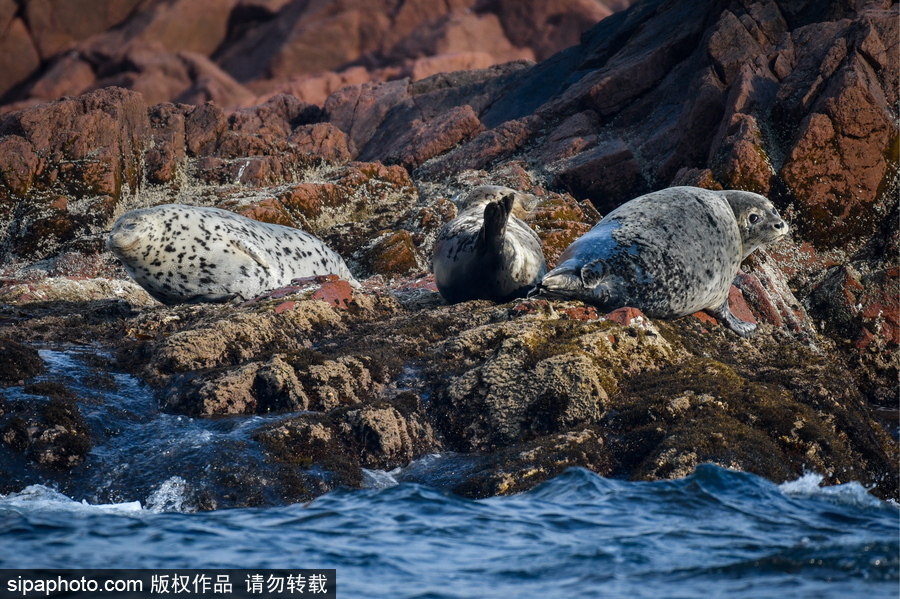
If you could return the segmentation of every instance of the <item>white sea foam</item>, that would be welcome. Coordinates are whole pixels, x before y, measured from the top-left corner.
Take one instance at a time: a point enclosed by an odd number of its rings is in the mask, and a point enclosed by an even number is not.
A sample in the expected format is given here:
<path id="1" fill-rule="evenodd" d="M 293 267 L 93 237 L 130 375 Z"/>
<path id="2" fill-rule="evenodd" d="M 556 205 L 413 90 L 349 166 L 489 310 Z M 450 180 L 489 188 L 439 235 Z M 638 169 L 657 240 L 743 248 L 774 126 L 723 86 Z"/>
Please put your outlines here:
<path id="1" fill-rule="evenodd" d="M 398 485 L 397 477 L 403 473 L 408 471 L 426 467 L 432 464 L 443 457 L 443 454 L 437 453 L 433 453 L 422 457 L 412 461 L 404 467 L 399 467 L 390 471 L 362 469 L 363 473 L 363 485 L 365 488 L 382 489 Z"/>
<path id="2" fill-rule="evenodd" d="M 882 505 L 882 501 L 870 494 L 866 488 L 858 482 L 853 482 L 835 485 L 825 486 L 820 485 L 824 480 L 824 475 L 812 472 L 806 472 L 798 479 L 785 482 L 777 486 L 787 496 L 807 498 L 823 498 L 838 503 L 850 505 L 867 506 Z"/>
<path id="3" fill-rule="evenodd" d="M 61 493 L 45 486 L 38 484 L 29 486 L 21 491 L 0 496 L 0 509 L 4 508 L 30 512 L 41 511 L 67 511 L 85 513 L 137 513 L 143 511 L 139 501 L 108 504 L 90 504 L 83 500 L 79 502 Z"/>
<path id="4" fill-rule="evenodd" d="M 155 490 L 149 495 L 146 501 L 146 508 L 152 512 L 180 512 L 195 511 L 186 509 L 185 502 L 188 492 L 188 484 L 182 477 L 176 476 L 172 476 L 165 481 Z"/>

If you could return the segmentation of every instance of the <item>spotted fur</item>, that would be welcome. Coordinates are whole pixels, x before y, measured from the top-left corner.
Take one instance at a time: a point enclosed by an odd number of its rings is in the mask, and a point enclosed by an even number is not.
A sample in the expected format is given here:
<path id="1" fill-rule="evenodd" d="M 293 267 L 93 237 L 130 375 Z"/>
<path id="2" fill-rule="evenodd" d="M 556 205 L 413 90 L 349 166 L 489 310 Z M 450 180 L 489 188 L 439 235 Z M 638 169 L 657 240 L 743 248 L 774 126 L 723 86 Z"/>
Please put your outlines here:
<path id="1" fill-rule="evenodd" d="M 358 286 L 342 258 L 309 233 L 293 228 L 259 222 L 221 209 L 172 204 L 128 212 L 116 221 L 106 243 L 108 249 L 118 257 L 131 277 L 156 299 L 165 304 L 196 302 L 219 302 L 250 299 L 268 291 L 288 284 L 292 279 L 327 274 L 335 274 Z"/>
<path id="2" fill-rule="evenodd" d="M 631 200 L 610 213 L 590 231 L 571 244 L 560 257 L 558 266 L 543 277 L 535 295 L 580 299 L 597 305 L 607 311 L 626 306 L 638 308 L 650 317 L 675 318 L 703 310 L 715 316 L 740 335 L 749 337 L 756 327 L 733 316 L 728 303 L 729 290 L 743 259 L 762 245 L 778 240 L 788 233 L 788 226 L 768 199 L 760 195 L 742 191 L 713 191 L 690 187 L 672 187 Z"/>
<path id="3" fill-rule="evenodd" d="M 517 207 L 524 212 L 519 194 L 510 188 L 498 186 L 481 186 L 471 191 L 463 201 L 463 207 L 458 216 L 441 230 L 433 250 L 433 268 L 436 284 L 442 296 L 451 303 L 477 299 L 487 299 L 501 302 L 523 296 L 537 283 L 547 270 L 540 240 L 533 230 L 513 214 Z"/>

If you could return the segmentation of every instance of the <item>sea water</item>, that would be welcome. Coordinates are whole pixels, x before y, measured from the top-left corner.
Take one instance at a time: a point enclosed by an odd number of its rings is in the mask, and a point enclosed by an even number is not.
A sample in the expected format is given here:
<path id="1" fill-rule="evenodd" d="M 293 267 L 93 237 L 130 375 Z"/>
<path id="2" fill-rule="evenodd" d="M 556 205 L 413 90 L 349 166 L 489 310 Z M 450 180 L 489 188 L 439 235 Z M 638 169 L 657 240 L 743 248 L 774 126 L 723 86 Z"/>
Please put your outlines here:
<path id="1" fill-rule="evenodd" d="M 129 411 L 146 400 L 147 391 L 125 376 L 117 388 L 120 416 L 104 415 L 119 432 L 95 447 L 89 459 L 105 467 L 107 479 L 92 473 L 81 488 L 65 496 L 47 484 L 32 484 L 0 498 L 0 568 L 215 568 L 336 569 L 338 597 L 406 598 L 555 597 L 690 598 L 897 598 L 900 587 L 900 510 L 896 504 L 879 500 L 856 482 L 824 488 L 815 472 L 779 485 L 750 474 L 704 464 L 685 479 L 639 483 L 604 478 L 584 469 L 572 469 L 530 491 L 518 495 L 471 501 L 425 484 L 402 482 L 404 471 L 367 473 L 371 489 L 339 489 L 302 505 L 196 511 L 186 495 L 189 484 L 173 467 L 194 451 L 226 450 L 248 430 L 247 418 L 213 422 L 160 414 L 135 415 Z M 58 372 L 76 372 L 79 361 L 68 352 L 41 352 Z M 141 442 L 171 456 L 132 456 L 130 461 L 115 456 Z M 453 456 L 431 456 L 406 470 L 434 468 Z M 137 485 L 125 462 L 153 479 L 152 488 Z M 252 462 L 254 449 L 242 444 Z M 139 469 L 133 463 L 150 460 Z"/>

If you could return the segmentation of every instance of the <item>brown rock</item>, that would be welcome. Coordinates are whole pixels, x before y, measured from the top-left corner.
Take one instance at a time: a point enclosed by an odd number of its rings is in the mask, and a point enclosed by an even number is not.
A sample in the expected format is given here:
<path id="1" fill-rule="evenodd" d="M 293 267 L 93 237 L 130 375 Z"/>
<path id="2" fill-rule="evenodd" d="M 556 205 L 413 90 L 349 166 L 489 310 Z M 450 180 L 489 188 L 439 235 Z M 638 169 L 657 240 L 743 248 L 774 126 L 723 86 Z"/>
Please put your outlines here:
<path id="1" fill-rule="evenodd" d="M 775 174 L 770 160 L 764 149 L 762 138 L 756 119 L 752 116 L 741 114 L 734 114 L 727 130 L 728 134 L 722 141 L 715 159 L 710 161 L 716 166 L 716 179 L 723 182 L 725 188 L 746 190 L 768 196 L 771 187 L 771 182 Z"/>
<path id="2" fill-rule="evenodd" d="M 86 41 L 80 48 L 100 56 L 117 56 L 125 47 L 153 45 L 170 53 L 186 51 L 209 56 L 220 46 L 226 37 L 229 17 L 237 0 L 213 1 L 203 2 L 187 0 L 175 0 L 171 2 L 154 2 L 144 3 L 120 26 L 109 30 Z"/>
<path id="3" fill-rule="evenodd" d="M 553 163 L 583 152 L 597 145 L 599 138 L 597 132 L 599 125 L 599 116 L 593 111 L 584 111 L 570 117 L 554 128 L 540 150 L 541 159 L 549 163 Z"/>
<path id="4" fill-rule="evenodd" d="M 476 4 L 476 11 L 489 11 L 497 14 L 506 36 L 515 46 L 532 48 L 536 60 L 544 60 L 560 50 L 578 44 L 582 32 L 614 12 L 625 7 L 628 3 L 622 3 L 614 7 L 610 6 L 613 2 L 599 2 L 579 0 L 566 0 L 562 1 L 540 0 L 511 1 L 507 0 L 482 0 Z"/>
<path id="5" fill-rule="evenodd" d="M 10 192 L 16 196 L 23 197 L 29 192 L 35 180 L 39 166 L 39 159 L 31 144 L 23 138 L 15 135 L 0 138 L 0 183 Z"/>
<path id="6" fill-rule="evenodd" d="M 355 149 L 361 152 L 374 135 L 385 119 L 390 110 L 408 98 L 408 79 L 384 83 L 365 83 L 361 85 L 345 87 L 328 98 L 325 103 L 324 110 L 330 122 L 347 134 L 353 145 L 351 152 Z"/>
<path id="7" fill-rule="evenodd" d="M 241 206 L 228 201 L 218 204 L 217 207 L 232 210 L 245 217 L 262 222 L 292 227 L 296 226 L 294 221 L 290 214 L 282 204 L 277 200 L 273 198 L 267 198 L 245 206 Z"/>
<path id="8" fill-rule="evenodd" d="M 96 76 L 92 65 L 75 52 L 70 52 L 56 59 L 47 70 L 31 87 L 29 91 L 29 96 L 46 101 L 69 95 L 73 96 L 81 94 L 93 88 L 96 82 Z"/>
<path id="9" fill-rule="evenodd" d="M 12 88 L 27 79 L 40 65 L 40 57 L 27 28 L 22 19 L 16 18 L 11 21 L 0 37 L 0 97 Z"/>
<path id="10" fill-rule="evenodd" d="M 40 373 L 45 369 L 44 364 L 37 351 L 32 348 L 6 338 L 0 338 L 0 385 L 18 385 Z"/>
<path id="11" fill-rule="evenodd" d="M 755 58 L 766 53 L 749 31 L 743 22 L 736 17 L 731 11 L 725 10 L 714 27 L 708 43 L 708 53 L 718 76 L 726 85 L 730 85 L 743 67 L 748 64 L 752 64 Z"/>
<path id="12" fill-rule="evenodd" d="M 220 136 L 226 131 L 228 124 L 223 109 L 208 101 L 202 105 L 191 108 L 185 114 L 185 134 L 188 153 L 192 156 L 210 156 L 218 146 Z"/>
<path id="13" fill-rule="evenodd" d="M 861 272 L 851 264 L 831 268 L 810 294 L 808 302 L 811 310 L 818 316 L 844 340 L 854 343 L 859 351 L 895 353 L 900 345 L 900 277 L 900 270 L 896 267 Z"/>
<path id="14" fill-rule="evenodd" d="M 9 254 L 36 261 L 53 255 L 67 242 L 87 244 L 94 252 L 101 248 L 96 237 L 107 231 L 117 203 L 122 196 L 138 189 L 142 180 L 142 155 L 150 137 L 147 110 L 139 94 L 117 89 L 105 89 L 74 99 L 66 99 L 9 115 L 0 125 L 0 131 L 14 131 L 23 141 L 6 141 L 22 147 L 17 163 L 6 165 L 3 183 L 21 190 L 32 190 L 26 200 L 18 206 L 18 226 L 8 232 L 4 244 Z M 23 143 L 27 143 L 38 158 L 36 167 Z M 80 199 L 77 207 L 70 208 L 67 194 Z"/>
<path id="15" fill-rule="evenodd" d="M 600 219 L 599 215 L 588 202 L 580 204 L 568 195 L 551 194 L 539 202 L 535 208 L 525 216 L 524 220 L 536 231 L 542 242 L 543 249 L 548 265 L 555 264 L 558 257 L 569 245 L 586 232 Z"/>
<path id="16" fill-rule="evenodd" d="M 348 147 L 348 138 L 341 130 L 329 123 L 316 123 L 307 125 L 299 125 L 287 138 L 289 142 L 295 144 L 301 153 L 314 155 L 328 161 L 342 163 L 351 160 L 351 153 Z"/>
<path id="17" fill-rule="evenodd" d="M 140 3 L 140 0 L 26 0 L 23 4 L 28 23 L 37 44 L 42 58 L 47 59 L 77 42 L 84 40 L 95 34 L 103 32 L 124 21 Z"/>
<path id="18" fill-rule="evenodd" d="M 496 161 L 508 157 L 518 150 L 534 135 L 538 132 L 543 124 L 543 118 L 532 116 L 518 120 L 505 122 L 495 128 L 481 132 L 467 143 L 417 169 L 417 175 L 426 179 L 446 176 L 451 173 L 471 169 L 480 169 Z"/>
<path id="19" fill-rule="evenodd" d="M 148 114 L 153 135 L 153 144 L 145 154 L 146 177 L 149 183 L 156 184 L 173 182 L 178 174 L 184 167 L 186 155 L 185 151 L 186 143 L 185 117 L 183 111 L 171 104 L 166 103 L 151 107 Z"/>
<path id="20" fill-rule="evenodd" d="M 486 52 L 480 51 L 464 51 L 425 57 L 416 59 L 402 69 L 402 74 L 409 77 L 411 81 L 418 81 L 445 72 L 480 69 L 488 68 L 497 62 L 494 56 Z"/>
<path id="21" fill-rule="evenodd" d="M 798 200 L 798 209 L 804 217 L 800 225 L 813 242 L 825 247 L 832 247 L 857 237 L 872 234 L 880 223 L 867 210 L 877 201 L 892 172 L 888 159 L 889 149 L 899 139 L 896 129 L 892 124 L 885 97 L 870 66 L 856 55 L 834 75 L 811 114 L 804 119 L 796 141 L 780 171 L 781 177 Z"/>
<path id="22" fill-rule="evenodd" d="M 492 63 L 500 63 L 518 59 L 534 60 L 534 54 L 530 48 L 513 46 L 506 37 L 498 17 L 489 12 L 479 14 L 469 11 L 452 11 L 445 16 L 425 22 L 393 47 L 390 53 L 393 57 L 402 57 L 417 58 L 424 56 L 452 55 L 457 53 L 475 51 L 486 53 L 493 58 Z"/>
<path id="23" fill-rule="evenodd" d="M 385 163 L 398 163 L 409 169 L 413 168 L 469 139 L 485 129 L 469 105 L 451 109 L 440 117 L 426 122 L 414 122 L 411 129 L 397 140 L 387 152 L 385 158 Z"/>
<path id="24" fill-rule="evenodd" d="M 211 101 L 223 107 L 240 107 L 252 105 L 255 99 L 255 94 L 240 84 L 216 64 L 199 52 L 182 51 L 177 54 L 177 58 L 184 64 L 191 82 L 190 86 L 176 95 L 170 96 L 164 100 L 171 100 L 175 102 L 198 105 Z"/>
<path id="25" fill-rule="evenodd" d="M 596 207 L 603 212 L 609 212 L 623 202 L 640 194 L 647 187 L 643 177 L 641 167 L 628 145 L 622 139 L 614 139 L 600 143 L 594 148 L 576 155 L 562 166 L 556 178 L 556 183 L 577 197 L 590 197 Z"/>
<path id="26" fill-rule="evenodd" d="M 360 410 L 354 410 L 347 413 L 347 420 L 362 449 L 361 466 L 388 470 L 407 464 L 413 457 L 410 436 L 406 419 L 393 407 L 376 408 L 371 406 Z"/>
<path id="27" fill-rule="evenodd" d="M 424 269 L 424 260 L 415 246 L 411 234 L 406 229 L 394 232 L 390 232 L 378 238 L 368 247 L 354 255 L 353 260 L 359 262 L 367 275 L 379 274 L 389 278 L 410 274 L 415 271 Z"/>

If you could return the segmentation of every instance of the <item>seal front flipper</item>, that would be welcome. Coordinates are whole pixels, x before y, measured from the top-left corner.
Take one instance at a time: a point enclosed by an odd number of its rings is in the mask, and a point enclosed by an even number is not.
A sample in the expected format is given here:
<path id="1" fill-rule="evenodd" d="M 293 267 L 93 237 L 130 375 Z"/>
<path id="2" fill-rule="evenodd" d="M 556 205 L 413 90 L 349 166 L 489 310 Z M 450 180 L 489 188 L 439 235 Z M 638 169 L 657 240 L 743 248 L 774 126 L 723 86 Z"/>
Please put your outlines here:
<path id="1" fill-rule="evenodd" d="M 756 324 L 740 320 L 731 312 L 727 297 L 721 306 L 714 308 L 708 308 L 703 311 L 725 324 L 725 326 L 744 338 L 749 338 L 755 333 L 757 326 Z"/>
<path id="2" fill-rule="evenodd" d="M 264 252 L 245 240 L 241 239 L 232 239 L 228 241 L 235 249 L 245 254 L 263 268 L 270 271 L 271 267 Z"/>
<path id="3" fill-rule="evenodd" d="M 501 251 L 508 221 L 514 202 L 514 194 L 508 194 L 500 200 L 496 202 L 491 202 L 486 205 L 484 211 L 484 221 L 479 233 L 478 245 L 484 250 L 495 251 Z"/>

